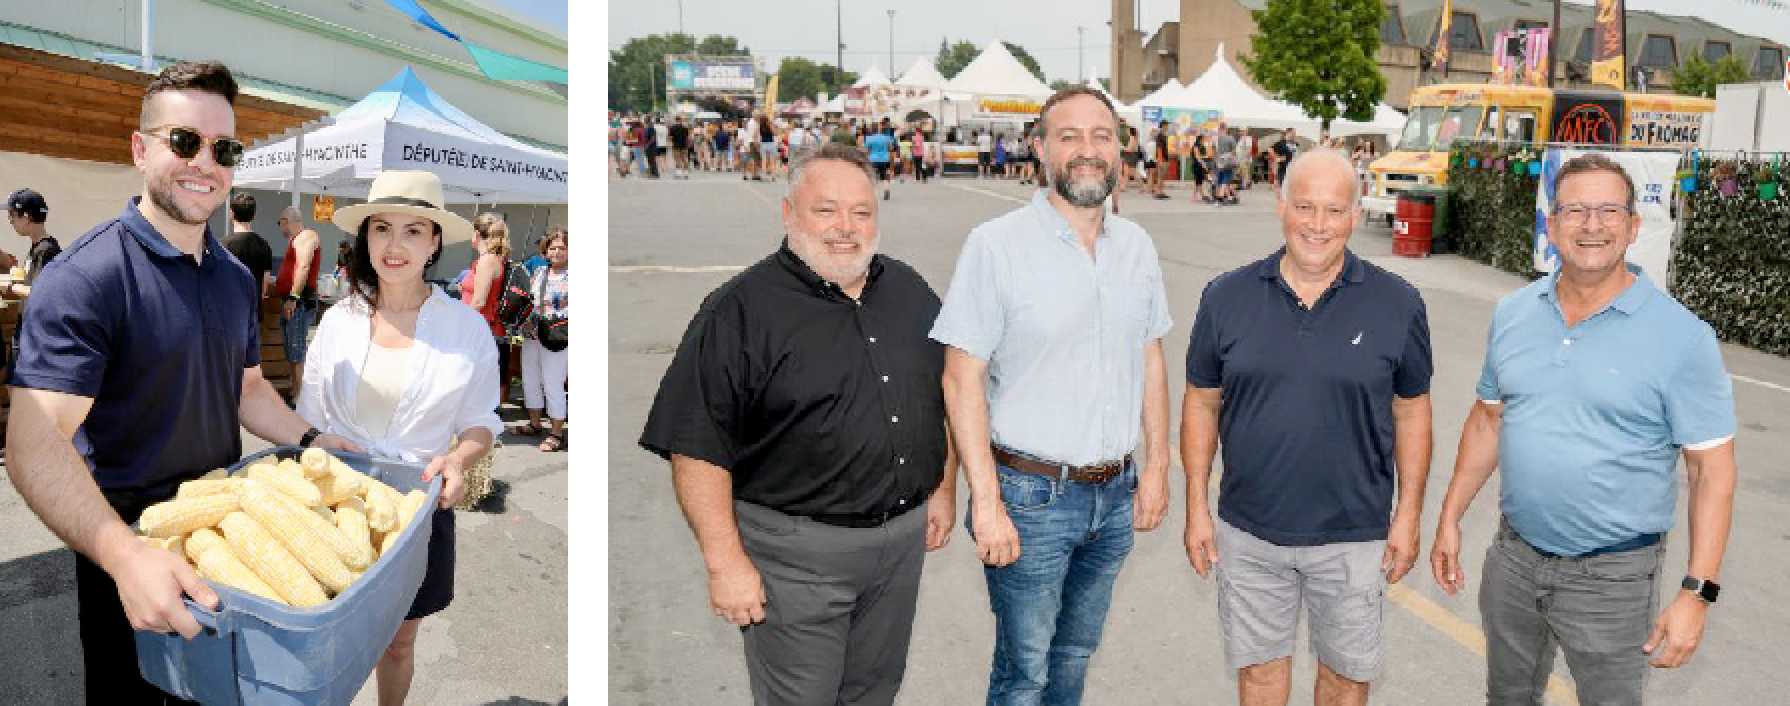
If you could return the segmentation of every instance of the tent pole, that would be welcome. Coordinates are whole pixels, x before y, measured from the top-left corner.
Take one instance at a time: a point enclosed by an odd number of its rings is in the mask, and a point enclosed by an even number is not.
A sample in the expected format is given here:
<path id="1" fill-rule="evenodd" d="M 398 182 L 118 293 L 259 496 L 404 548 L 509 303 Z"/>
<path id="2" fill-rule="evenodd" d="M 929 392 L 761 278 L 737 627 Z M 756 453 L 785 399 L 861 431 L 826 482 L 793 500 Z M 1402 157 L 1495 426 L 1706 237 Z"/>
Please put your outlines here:
<path id="1" fill-rule="evenodd" d="M 293 165 L 293 179 L 291 187 L 291 207 L 296 210 L 300 208 L 301 194 L 300 184 L 301 180 L 302 160 L 304 149 L 303 145 L 305 132 L 301 125 L 296 136 Z"/>

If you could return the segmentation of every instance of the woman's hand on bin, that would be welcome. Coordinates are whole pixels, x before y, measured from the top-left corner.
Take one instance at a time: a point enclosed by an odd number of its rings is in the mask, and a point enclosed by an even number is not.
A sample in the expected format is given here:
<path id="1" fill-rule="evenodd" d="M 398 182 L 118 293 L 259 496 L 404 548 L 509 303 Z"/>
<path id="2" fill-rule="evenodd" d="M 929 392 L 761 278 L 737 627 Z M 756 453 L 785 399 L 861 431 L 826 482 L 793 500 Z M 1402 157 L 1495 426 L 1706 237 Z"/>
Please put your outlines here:
<path id="1" fill-rule="evenodd" d="M 430 482 L 438 472 L 443 476 L 443 486 L 439 498 L 439 507 L 445 509 L 450 508 L 459 503 L 465 493 L 463 463 L 455 454 L 450 454 L 434 457 L 425 469 L 423 476 L 424 483 Z"/>
<path id="2" fill-rule="evenodd" d="M 171 552 L 140 543 L 133 538 L 134 547 L 116 566 L 108 569 L 116 585 L 122 605 L 133 630 L 165 633 L 174 632 L 189 640 L 202 630 L 183 602 L 183 594 L 209 609 L 217 609 L 218 599 L 183 558 Z"/>

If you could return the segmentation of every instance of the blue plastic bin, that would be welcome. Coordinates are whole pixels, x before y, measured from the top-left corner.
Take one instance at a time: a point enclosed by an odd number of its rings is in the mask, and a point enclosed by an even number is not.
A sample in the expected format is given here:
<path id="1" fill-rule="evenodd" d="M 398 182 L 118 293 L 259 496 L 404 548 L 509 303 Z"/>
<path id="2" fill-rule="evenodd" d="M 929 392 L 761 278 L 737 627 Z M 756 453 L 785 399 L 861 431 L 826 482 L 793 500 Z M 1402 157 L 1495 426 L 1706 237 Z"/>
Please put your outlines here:
<path id="1" fill-rule="evenodd" d="M 359 580 L 324 606 L 309 609 L 285 606 L 239 590 L 208 582 L 221 601 L 215 612 L 187 600 L 188 609 L 204 629 L 189 642 L 176 634 L 141 632 L 135 634 L 140 670 L 144 678 L 174 696 L 207 704 L 342 704 L 351 701 L 366 681 L 407 614 L 425 574 L 432 513 L 442 488 L 439 476 L 424 486 L 421 465 L 375 459 L 364 454 L 333 452 L 348 465 L 388 484 L 402 494 L 414 489 L 425 489 L 427 500 L 402 533 L 391 551 L 381 557 Z M 302 448 L 279 447 L 246 457 L 228 470 L 234 474 L 266 456 L 296 459 Z"/>

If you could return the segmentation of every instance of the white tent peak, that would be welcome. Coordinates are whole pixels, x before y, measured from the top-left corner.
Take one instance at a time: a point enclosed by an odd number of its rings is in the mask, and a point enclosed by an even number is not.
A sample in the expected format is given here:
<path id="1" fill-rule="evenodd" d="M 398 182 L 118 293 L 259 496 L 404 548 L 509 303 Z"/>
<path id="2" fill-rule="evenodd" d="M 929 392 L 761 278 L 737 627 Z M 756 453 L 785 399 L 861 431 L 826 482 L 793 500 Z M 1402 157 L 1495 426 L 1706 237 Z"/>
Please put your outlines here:
<path id="1" fill-rule="evenodd" d="M 934 64 L 924 57 L 919 57 L 901 77 L 894 82 L 895 86 L 921 88 L 941 88 L 949 82 L 937 70 Z"/>
<path id="2" fill-rule="evenodd" d="M 1052 92 L 1049 87 L 1037 78 L 1006 49 L 1003 42 L 997 38 L 993 40 L 967 65 L 945 85 L 945 90 L 952 93 L 985 94 L 1006 94 L 1036 96 L 1049 96 Z"/>
<path id="3" fill-rule="evenodd" d="M 892 85 L 891 81 L 885 73 L 873 63 L 860 77 L 857 82 L 853 83 L 853 88 L 884 86 Z"/>
<path id="4" fill-rule="evenodd" d="M 1215 59 L 1222 59 L 1224 56 L 1224 44 L 1221 40 L 1217 45 L 1215 53 Z"/>

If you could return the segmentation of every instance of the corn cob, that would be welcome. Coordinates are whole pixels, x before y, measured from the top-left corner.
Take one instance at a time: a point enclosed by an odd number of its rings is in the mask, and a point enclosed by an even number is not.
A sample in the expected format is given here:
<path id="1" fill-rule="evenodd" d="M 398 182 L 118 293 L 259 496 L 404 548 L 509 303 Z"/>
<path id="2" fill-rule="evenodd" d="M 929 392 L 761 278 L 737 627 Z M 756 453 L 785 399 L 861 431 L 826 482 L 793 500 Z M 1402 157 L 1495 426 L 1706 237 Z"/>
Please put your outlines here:
<path id="1" fill-rule="evenodd" d="M 181 498 L 222 493 L 229 493 L 237 481 L 228 477 L 216 478 L 204 477 L 181 483 L 176 492 L 176 498 Z"/>
<path id="2" fill-rule="evenodd" d="M 285 600 L 265 581 L 256 574 L 225 544 L 212 546 L 200 555 L 196 563 L 197 572 L 200 577 L 240 590 L 258 595 L 278 603 L 286 604 Z"/>
<path id="3" fill-rule="evenodd" d="M 380 557 L 382 557 L 391 550 L 402 533 L 401 529 L 396 529 L 386 533 L 382 536 L 379 548 Z"/>
<path id="4" fill-rule="evenodd" d="M 187 537 L 184 543 L 184 552 L 189 561 L 196 565 L 201 555 L 207 550 L 214 546 L 226 542 L 213 528 L 200 528 Z"/>
<path id="5" fill-rule="evenodd" d="M 413 489 L 402 498 L 399 507 L 399 517 L 400 521 L 398 527 L 401 529 L 409 526 L 413 517 L 418 513 L 426 499 L 426 495 L 420 490 Z"/>
<path id="6" fill-rule="evenodd" d="M 321 606 L 329 600 L 323 588 L 304 565 L 271 533 L 251 516 L 242 512 L 235 512 L 226 517 L 221 525 L 226 541 L 239 559 L 276 592 L 285 603 L 298 607 Z"/>
<path id="7" fill-rule="evenodd" d="M 277 467 L 281 470 L 300 477 L 306 477 L 302 466 L 298 461 L 291 459 L 282 459 L 277 463 Z"/>
<path id="8" fill-rule="evenodd" d="M 217 468 L 201 476 L 199 480 L 212 480 L 228 478 L 230 474 L 227 468 Z"/>
<path id="9" fill-rule="evenodd" d="M 184 537 L 155 538 L 139 535 L 140 539 L 147 545 L 160 549 L 171 551 L 178 555 L 184 552 Z"/>
<path id="10" fill-rule="evenodd" d="M 324 504 L 333 506 L 350 497 L 362 495 L 365 487 L 365 475 L 351 469 L 344 468 L 334 470 L 329 474 L 316 479 L 316 486 L 319 490 Z"/>
<path id="11" fill-rule="evenodd" d="M 334 527 L 328 524 L 318 515 L 260 480 L 249 478 L 240 487 L 243 509 L 283 543 L 325 588 L 333 592 L 344 590 L 349 582 L 349 568 L 344 562 L 344 551 L 351 553 L 352 548 Z M 343 550 L 338 550 L 337 545 L 343 545 Z M 369 557 L 362 567 L 371 562 Z"/>
<path id="12" fill-rule="evenodd" d="M 327 507 L 320 505 L 316 505 L 309 508 L 316 513 L 332 526 L 336 523 L 336 517 L 334 511 Z"/>
<path id="13" fill-rule="evenodd" d="M 139 517 L 138 526 L 141 533 L 151 537 L 168 538 L 184 535 L 200 528 L 215 526 L 226 514 L 241 508 L 237 496 L 230 494 L 212 494 L 173 499 L 149 506 Z"/>
<path id="14" fill-rule="evenodd" d="M 370 478 L 364 498 L 370 528 L 382 532 L 393 532 L 399 529 L 397 519 L 397 507 L 399 497 L 391 487 L 379 481 Z"/>
<path id="15" fill-rule="evenodd" d="M 306 477 L 315 478 L 329 474 L 331 469 L 330 461 L 331 457 L 325 450 L 313 447 L 305 449 L 300 456 L 299 462 Z"/>
<path id="16" fill-rule="evenodd" d="M 302 505 L 313 506 L 320 504 L 322 499 L 319 489 L 299 473 L 283 468 L 258 464 L 246 470 L 246 477 L 259 479 L 265 481 L 280 491 L 295 499 Z"/>
<path id="17" fill-rule="evenodd" d="M 366 516 L 366 509 L 360 497 L 351 497 L 337 506 L 335 513 L 335 520 L 338 530 L 358 547 L 363 547 L 369 556 L 372 556 L 373 548 Z"/>

